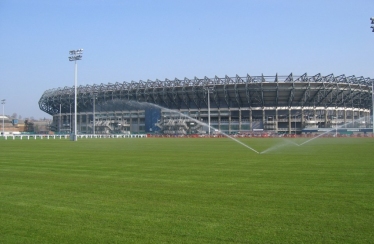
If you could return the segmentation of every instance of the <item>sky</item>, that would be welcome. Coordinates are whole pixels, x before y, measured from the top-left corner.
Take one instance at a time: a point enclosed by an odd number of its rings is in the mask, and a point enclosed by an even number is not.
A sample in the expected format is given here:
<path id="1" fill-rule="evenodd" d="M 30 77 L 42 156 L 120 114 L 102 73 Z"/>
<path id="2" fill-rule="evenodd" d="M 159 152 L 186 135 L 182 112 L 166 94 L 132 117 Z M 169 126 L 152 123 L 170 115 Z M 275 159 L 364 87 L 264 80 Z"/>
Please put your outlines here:
<path id="1" fill-rule="evenodd" d="M 68 62 L 69 50 L 84 49 L 82 60 L 78 61 L 78 85 L 154 80 L 214 77 L 256 75 L 296 75 L 309 74 L 359 76 L 374 78 L 374 34 L 371 30 L 370 17 L 374 17 L 374 0 L 174 0 L 32 0 L 0 0 L 0 99 L 7 99 L 4 108 L 6 115 L 18 114 L 23 117 L 50 118 L 52 117 L 39 109 L 38 102 L 45 90 L 54 88 L 74 86 L 74 62 Z"/>

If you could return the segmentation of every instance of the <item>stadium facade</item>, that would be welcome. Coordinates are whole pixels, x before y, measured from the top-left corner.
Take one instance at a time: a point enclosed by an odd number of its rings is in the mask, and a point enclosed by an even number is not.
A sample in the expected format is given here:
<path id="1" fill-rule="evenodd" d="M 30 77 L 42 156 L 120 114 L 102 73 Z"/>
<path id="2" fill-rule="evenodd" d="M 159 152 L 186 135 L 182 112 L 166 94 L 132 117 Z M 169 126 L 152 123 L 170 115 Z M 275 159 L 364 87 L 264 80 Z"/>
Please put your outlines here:
<path id="1" fill-rule="evenodd" d="M 151 133 L 155 132 L 175 134 L 204 133 L 208 131 L 207 126 L 201 126 L 202 123 L 208 123 L 210 117 L 212 132 L 219 131 L 230 133 L 260 131 L 266 131 L 278 133 L 297 133 L 336 129 L 351 128 L 364 132 L 371 132 L 372 122 L 370 114 L 372 110 L 372 87 L 373 79 L 368 78 L 342 75 L 336 77 L 332 74 L 325 76 L 319 74 L 312 76 L 305 74 L 296 77 L 292 73 L 287 76 L 245 76 L 204 78 L 145 81 L 79 86 L 77 90 L 77 128 L 79 133 L 92 134 L 94 129 L 96 134 L 121 133 Z M 74 118 L 74 87 L 65 87 L 52 89 L 45 91 L 39 101 L 39 106 L 41 110 L 53 116 L 52 128 L 57 132 L 71 132 Z"/>

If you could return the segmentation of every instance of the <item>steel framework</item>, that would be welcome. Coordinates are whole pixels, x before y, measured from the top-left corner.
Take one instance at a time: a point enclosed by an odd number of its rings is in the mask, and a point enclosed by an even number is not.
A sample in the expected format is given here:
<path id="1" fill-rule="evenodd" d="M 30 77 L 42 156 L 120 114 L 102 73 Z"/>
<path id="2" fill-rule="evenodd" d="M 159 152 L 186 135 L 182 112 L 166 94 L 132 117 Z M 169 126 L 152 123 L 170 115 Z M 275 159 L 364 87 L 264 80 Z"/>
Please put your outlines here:
<path id="1" fill-rule="evenodd" d="M 102 110 L 112 111 L 137 109 L 129 105 L 128 101 L 147 102 L 171 109 L 195 109 L 208 108 L 208 87 L 211 91 L 210 102 L 210 108 L 233 108 L 272 107 L 276 108 L 311 107 L 344 107 L 370 109 L 372 105 L 371 90 L 373 79 L 368 78 L 342 75 L 336 77 L 332 74 L 325 76 L 319 74 L 309 77 L 306 73 L 300 76 L 295 76 L 291 73 L 287 76 L 249 76 L 241 77 L 237 75 L 233 77 L 226 76 L 222 78 L 217 77 L 211 78 L 205 77 L 201 79 L 196 77 L 192 79 L 187 78 L 161 81 L 157 79 L 156 81 L 120 82 L 96 85 L 87 85 L 78 87 L 77 113 L 92 111 L 93 105 L 92 95 L 97 94 L 96 103 L 100 105 Z M 62 107 L 62 113 L 68 113 L 74 101 L 74 87 L 65 87 L 52 89 L 45 91 L 39 101 L 39 106 L 42 111 L 52 115 L 58 114 L 60 103 Z"/>

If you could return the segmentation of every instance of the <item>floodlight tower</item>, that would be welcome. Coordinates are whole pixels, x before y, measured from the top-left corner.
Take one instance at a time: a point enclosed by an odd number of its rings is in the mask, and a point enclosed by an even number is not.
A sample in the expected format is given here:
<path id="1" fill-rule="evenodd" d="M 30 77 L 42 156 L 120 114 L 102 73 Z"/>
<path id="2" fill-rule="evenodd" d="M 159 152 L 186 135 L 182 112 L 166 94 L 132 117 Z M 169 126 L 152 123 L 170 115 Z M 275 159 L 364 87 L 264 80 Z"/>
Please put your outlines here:
<path id="1" fill-rule="evenodd" d="M 4 116 L 5 118 L 4 111 L 5 101 L 7 100 L 3 99 L 2 98 L 1 102 L 3 109 L 3 114 L 2 127 L 2 131 L 3 131 L 2 135 L 5 136 L 4 123 Z"/>
<path id="2" fill-rule="evenodd" d="M 372 133 L 374 137 L 374 80 L 372 80 Z M 372 26 L 369 28 L 372 28 L 372 32 L 374 32 L 374 17 L 370 18 Z"/>
<path id="3" fill-rule="evenodd" d="M 77 62 L 75 61 L 82 59 L 83 49 L 79 49 L 77 50 L 73 50 L 69 51 L 69 55 L 72 55 L 69 57 L 69 61 L 74 61 L 75 63 L 75 87 L 74 85 L 75 90 L 74 95 L 75 93 L 74 100 L 74 132 L 71 138 L 72 141 L 77 141 Z"/>

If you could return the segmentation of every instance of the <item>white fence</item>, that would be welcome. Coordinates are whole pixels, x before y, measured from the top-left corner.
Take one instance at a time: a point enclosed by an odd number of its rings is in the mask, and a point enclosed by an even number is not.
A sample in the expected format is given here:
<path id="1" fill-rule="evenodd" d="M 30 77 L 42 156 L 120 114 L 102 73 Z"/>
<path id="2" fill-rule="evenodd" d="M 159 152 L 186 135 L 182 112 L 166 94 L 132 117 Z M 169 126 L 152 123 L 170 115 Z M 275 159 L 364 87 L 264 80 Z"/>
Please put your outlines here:
<path id="1" fill-rule="evenodd" d="M 42 139 L 48 139 L 46 140 L 53 139 L 69 139 L 70 141 L 70 135 L 48 135 L 42 134 L 28 135 L 17 134 L 13 135 L 7 135 L 1 136 L 6 140 L 11 139 L 15 140 L 16 139 L 24 140 L 22 139 L 28 140 L 33 139 L 31 140 Z M 111 135 L 95 134 L 84 134 L 80 135 L 77 135 L 77 139 L 101 138 L 145 138 L 148 136 L 145 134 L 115 134 Z"/>

